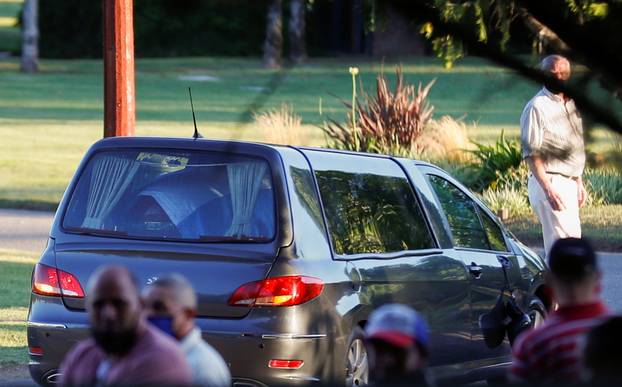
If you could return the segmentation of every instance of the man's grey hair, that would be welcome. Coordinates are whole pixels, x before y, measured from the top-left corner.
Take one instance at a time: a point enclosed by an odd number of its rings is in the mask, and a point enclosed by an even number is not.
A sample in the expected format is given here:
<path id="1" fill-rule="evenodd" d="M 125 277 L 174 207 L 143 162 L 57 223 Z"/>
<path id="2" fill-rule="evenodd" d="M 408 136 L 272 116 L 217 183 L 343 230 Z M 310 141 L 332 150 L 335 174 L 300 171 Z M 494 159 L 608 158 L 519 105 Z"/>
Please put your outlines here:
<path id="1" fill-rule="evenodd" d="M 176 303 L 184 308 L 196 310 L 197 306 L 197 296 L 192 286 L 184 276 L 176 273 L 172 273 L 158 278 L 145 288 L 154 287 L 161 287 L 170 290 L 173 298 Z"/>
<path id="2" fill-rule="evenodd" d="M 561 61 L 565 61 L 569 63 L 568 59 L 563 56 L 559 55 L 549 55 L 542 60 L 540 65 L 540 69 L 544 72 L 550 72 L 554 67 L 557 62 Z"/>

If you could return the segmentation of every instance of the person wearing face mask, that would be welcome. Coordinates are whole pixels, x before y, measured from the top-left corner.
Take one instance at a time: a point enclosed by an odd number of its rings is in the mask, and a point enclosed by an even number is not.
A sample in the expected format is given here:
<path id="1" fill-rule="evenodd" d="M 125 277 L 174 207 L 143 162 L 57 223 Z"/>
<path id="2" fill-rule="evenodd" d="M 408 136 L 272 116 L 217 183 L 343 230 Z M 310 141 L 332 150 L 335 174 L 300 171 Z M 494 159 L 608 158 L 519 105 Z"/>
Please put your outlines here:
<path id="1" fill-rule="evenodd" d="M 90 321 L 92 338 L 79 343 L 68 353 L 61 366 L 61 386 L 155 385 L 162 386 L 191 385 L 191 375 L 189 367 L 182 352 L 171 338 L 150 325 L 142 316 L 142 309 L 137 284 L 127 269 L 119 266 L 106 266 L 98 269 L 90 278 L 87 285 L 86 306 Z"/>
<path id="2" fill-rule="evenodd" d="M 570 62 L 559 54 L 545 57 L 541 64 L 541 70 L 548 77 L 542 89 L 526 104 L 520 119 L 522 155 L 530 170 L 530 176 L 528 182 L 528 193 L 530 203 L 542 225 L 545 252 L 548 256 L 552 244 L 559 238 L 581 238 L 581 228 L 578 209 L 586 203 L 587 195 L 582 178 L 585 162 L 585 153 L 582 121 L 574 102 L 561 90 L 560 86 L 566 84 L 571 74 Z"/>
<path id="3" fill-rule="evenodd" d="M 202 339 L 200 329 L 193 323 L 197 312 L 197 297 L 192 287 L 182 275 L 172 274 L 157 279 L 146 287 L 143 291 L 144 313 L 148 321 L 172 337 L 179 341 L 182 350 L 191 369 L 193 384 L 199 386 L 222 387 L 231 385 L 231 378 L 229 369 L 220 354 Z"/>

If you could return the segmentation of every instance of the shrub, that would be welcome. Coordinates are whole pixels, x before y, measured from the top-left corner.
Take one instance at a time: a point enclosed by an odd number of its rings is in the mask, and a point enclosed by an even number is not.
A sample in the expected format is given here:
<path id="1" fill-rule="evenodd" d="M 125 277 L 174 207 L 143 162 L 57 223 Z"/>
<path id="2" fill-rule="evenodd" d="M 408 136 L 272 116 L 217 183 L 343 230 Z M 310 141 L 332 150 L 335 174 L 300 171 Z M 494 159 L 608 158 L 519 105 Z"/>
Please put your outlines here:
<path id="1" fill-rule="evenodd" d="M 500 188 L 496 189 L 489 188 L 483 191 L 482 198 L 490 209 L 497 213 L 502 209 L 507 209 L 510 217 L 515 217 L 523 215 L 530 212 L 530 206 L 528 200 L 527 189 L 526 185 L 519 189 L 511 187 Z"/>
<path id="2" fill-rule="evenodd" d="M 515 180 L 520 178 L 520 171 L 518 171 L 522 161 L 522 156 L 519 142 L 515 140 L 507 140 L 502 130 L 500 137 L 493 145 L 489 145 L 473 142 L 477 149 L 470 151 L 478 161 L 468 167 L 477 171 L 475 180 L 468 184 L 471 188 L 477 191 L 481 191 L 487 188 L 495 188 L 505 179 Z M 526 180 L 521 183 L 526 185 Z"/>
<path id="3" fill-rule="evenodd" d="M 433 108 L 429 103 L 427 98 L 434 81 L 423 87 L 420 83 L 416 89 L 413 85 L 405 84 L 401 68 L 396 68 L 396 81 L 394 90 L 390 91 L 386 77 L 382 73 L 377 76 L 376 93 L 372 95 L 362 92 L 362 99 L 354 94 L 354 110 L 351 102 L 342 101 L 347 108 L 352 110 L 347 116 L 346 123 L 342 124 L 330 119 L 322 128 L 329 138 L 328 146 L 340 149 L 390 154 L 402 156 L 412 156 L 420 153 L 417 140 L 420 135 L 432 117 Z"/>
<path id="4" fill-rule="evenodd" d="M 622 204 L 622 176 L 615 169 L 586 169 L 583 176 L 585 185 L 588 192 L 588 205 L 599 205 Z"/>
<path id="5" fill-rule="evenodd" d="M 450 116 L 444 116 L 437 120 L 431 120 L 417 140 L 417 146 L 421 152 L 420 156 L 435 161 L 442 161 L 452 163 L 464 163 L 472 159 L 472 155 L 468 151 L 472 146 L 467 133 L 467 127 L 463 121 L 455 119 Z"/>
<path id="6" fill-rule="evenodd" d="M 303 132 L 301 125 L 301 117 L 295 114 L 291 105 L 283 103 L 280 108 L 272 109 L 262 113 L 255 113 L 254 116 L 255 123 L 262 133 L 264 140 L 269 143 L 287 145 L 307 145 L 308 139 Z"/>

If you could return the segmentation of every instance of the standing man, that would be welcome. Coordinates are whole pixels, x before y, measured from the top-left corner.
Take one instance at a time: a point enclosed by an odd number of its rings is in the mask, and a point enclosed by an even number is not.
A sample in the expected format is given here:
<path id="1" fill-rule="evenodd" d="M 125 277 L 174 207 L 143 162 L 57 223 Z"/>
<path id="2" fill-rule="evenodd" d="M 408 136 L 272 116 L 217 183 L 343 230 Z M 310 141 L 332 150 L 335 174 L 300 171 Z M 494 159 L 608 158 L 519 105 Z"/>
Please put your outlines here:
<path id="1" fill-rule="evenodd" d="M 169 335 L 178 340 L 181 348 L 191 369 L 193 386 L 223 387 L 229 387 L 232 383 L 229 368 L 219 353 L 202 339 L 201 330 L 195 324 L 194 319 L 197 313 L 197 297 L 193 288 L 183 276 L 176 274 L 172 274 L 159 278 L 147 286 L 143 291 L 143 301 L 145 305 L 145 315 L 150 322 Z"/>
<path id="2" fill-rule="evenodd" d="M 121 385 L 128 386 L 141 385 L 178 386 L 191 385 L 190 369 L 182 352 L 175 341 L 152 326 L 143 318 L 137 283 L 127 269 L 119 266 L 108 266 L 98 269 L 91 277 L 87 286 L 86 305 L 91 325 L 91 338 L 76 345 L 66 357 L 61 366 L 61 386 L 98 386 Z"/>
<path id="3" fill-rule="evenodd" d="M 585 165 L 585 155 L 582 122 L 573 100 L 560 91 L 553 82 L 549 82 L 526 104 L 520 120 L 522 152 L 531 172 L 528 182 L 529 200 L 542 225 L 545 253 L 548 255 L 552 245 L 558 238 L 581 238 L 581 229 L 578 209 L 586 203 L 587 195 L 581 176 Z M 545 57 L 541 64 L 541 70 L 559 82 L 566 82 L 571 74 L 570 62 L 559 54 Z"/>

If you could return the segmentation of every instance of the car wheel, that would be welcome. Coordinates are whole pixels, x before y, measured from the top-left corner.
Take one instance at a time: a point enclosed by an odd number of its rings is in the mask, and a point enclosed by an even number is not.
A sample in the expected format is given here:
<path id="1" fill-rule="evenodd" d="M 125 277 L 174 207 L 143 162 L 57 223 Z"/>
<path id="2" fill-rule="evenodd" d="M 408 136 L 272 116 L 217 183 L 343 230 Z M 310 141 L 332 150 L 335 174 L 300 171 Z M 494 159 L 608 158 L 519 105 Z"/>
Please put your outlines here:
<path id="1" fill-rule="evenodd" d="M 538 328 L 543 324 L 547 314 L 546 312 L 546 308 L 540 299 L 536 298 L 530 305 L 528 314 L 531 320 L 531 328 Z"/>
<path id="2" fill-rule="evenodd" d="M 347 387 L 366 386 L 368 383 L 368 375 L 369 371 L 368 358 L 364 340 L 364 333 L 362 329 L 357 326 L 353 331 L 350 338 L 346 355 L 346 376 L 345 383 Z"/>

